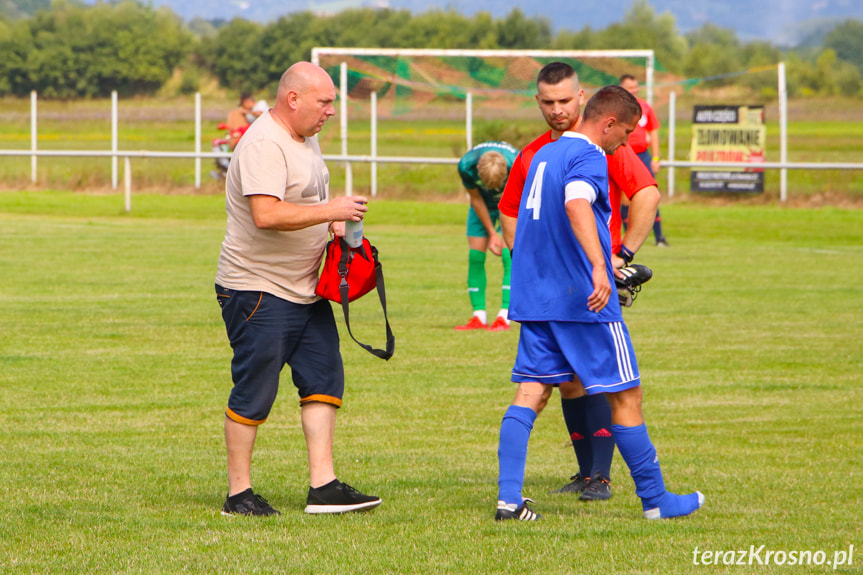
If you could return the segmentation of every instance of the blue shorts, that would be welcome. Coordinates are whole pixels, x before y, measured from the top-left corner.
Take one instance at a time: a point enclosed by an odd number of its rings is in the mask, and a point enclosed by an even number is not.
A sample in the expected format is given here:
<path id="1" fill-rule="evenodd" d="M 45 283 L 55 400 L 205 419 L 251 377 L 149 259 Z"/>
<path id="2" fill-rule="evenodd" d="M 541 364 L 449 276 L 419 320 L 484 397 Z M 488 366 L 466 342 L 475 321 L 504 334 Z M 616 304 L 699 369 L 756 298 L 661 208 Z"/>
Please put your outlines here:
<path id="1" fill-rule="evenodd" d="M 613 393 L 640 385 L 640 377 L 634 352 L 628 331 L 623 322 L 599 323 L 551 322 L 522 322 L 516 359 L 512 374 L 512 382 L 539 382 L 545 384 L 556 385 L 574 380 L 577 376 L 588 394 Z"/>
<path id="2" fill-rule="evenodd" d="M 216 293 L 231 346 L 234 352 L 231 368 L 234 385 L 229 398 L 226 414 L 232 420 L 249 425 L 259 425 L 266 420 L 277 394 L 280 373 L 286 364 L 290 366 L 293 382 L 298 391 L 300 403 L 321 402 L 341 407 L 344 388 L 344 372 L 339 347 L 339 336 L 329 300 L 320 300 L 312 304 L 296 304 L 264 292 L 231 290 L 216 284 Z"/>

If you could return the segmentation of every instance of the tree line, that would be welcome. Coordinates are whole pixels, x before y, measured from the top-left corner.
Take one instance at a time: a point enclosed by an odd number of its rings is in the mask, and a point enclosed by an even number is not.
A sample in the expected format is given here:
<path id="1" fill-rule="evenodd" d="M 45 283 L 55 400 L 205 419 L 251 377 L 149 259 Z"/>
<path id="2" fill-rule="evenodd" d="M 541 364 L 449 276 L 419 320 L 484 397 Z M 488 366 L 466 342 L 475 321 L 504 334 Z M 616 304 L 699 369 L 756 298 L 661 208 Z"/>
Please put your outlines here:
<path id="1" fill-rule="evenodd" d="M 108 96 L 113 89 L 125 96 L 154 94 L 180 69 L 182 73 L 181 92 L 194 92 L 207 74 L 216 78 L 222 87 L 236 91 L 272 90 L 288 63 L 308 59 L 314 46 L 409 48 L 490 49 L 654 49 L 658 68 L 683 78 L 697 79 L 712 87 L 738 83 L 766 96 L 776 89 L 774 77 L 762 74 L 734 75 L 740 71 L 786 62 L 788 89 L 791 96 L 828 95 L 860 96 L 863 91 L 863 22 L 849 19 L 829 32 L 820 46 L 783 50 L 767 42 L 742 42 L 733 31 L 709 24 L 683 35 L 677 32 L 674 17 L 667 13 L 657 15 L 646 0 L 636 0 L 620 21 L 602 29 L 562 30 L 554 34 L 548 19 L 527 17 L 517 8 L 501 19 L 482 12 L 468 18 L 451 10 L 434 10 L 417 14 L 404 10 L 362 8 L 323 17 L 309 12 L 292 13 L 266 24 L 236 18 L 228 22 L 197 19 L 186 22 L 169 9 L 133 0 L 121 0 L 89 6 L 75 0 L 54 0 L 49 7 L 39 9 L 31 16 L 0 15 L 0 95 L 23 96 L 36 89 L 43 97 L 64 99 Z M 29 0 L 36 5 L 46 0 Z"/>

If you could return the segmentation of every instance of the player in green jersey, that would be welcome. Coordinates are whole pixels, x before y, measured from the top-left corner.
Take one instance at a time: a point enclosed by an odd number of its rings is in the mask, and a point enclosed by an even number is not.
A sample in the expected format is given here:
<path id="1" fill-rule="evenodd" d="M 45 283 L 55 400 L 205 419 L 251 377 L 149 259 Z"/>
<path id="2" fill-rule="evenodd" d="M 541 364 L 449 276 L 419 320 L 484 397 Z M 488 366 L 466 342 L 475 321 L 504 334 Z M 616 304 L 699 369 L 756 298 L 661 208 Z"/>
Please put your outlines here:
<path id="1" fill-rule="evenodd" d="M 474 315 L 466 325 L 455 326 L 457 330 L 487 329 L 493 331 L 509 330 L 508 307 L 511 257 L 500 233 L 498 204 L 511 168 L 518 153 L 517 149 L 505 142 L 488 141 L 473 147 L 459 160 L 458 169 L 461 180 L 469 195 L 470 203 L 467 220 L 467 236 L 469 248 L 468 291 Z M 502 294 L 501 308 L 494 322 L 489 325 L 486 309 L 486 280 L 485 263 L 487 251 L 501 257 L 503 265 Z"/>

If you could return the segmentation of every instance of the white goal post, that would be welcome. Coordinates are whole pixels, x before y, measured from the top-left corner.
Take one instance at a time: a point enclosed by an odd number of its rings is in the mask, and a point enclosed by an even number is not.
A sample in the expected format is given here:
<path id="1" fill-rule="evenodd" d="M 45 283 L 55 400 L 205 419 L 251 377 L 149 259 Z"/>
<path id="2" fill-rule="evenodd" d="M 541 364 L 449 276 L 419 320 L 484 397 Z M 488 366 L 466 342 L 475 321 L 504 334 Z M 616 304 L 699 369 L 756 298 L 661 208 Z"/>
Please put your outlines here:
<path id="1" fill-rule="evenodd" d="M 378 163 L 458 163 L 458 158 L 385 157 L 376 155 L 377 114 L 375 109 L 376 99 L 372 93 L 372 156 L 348 156 L 348 72 L 346 59 L 352 57 L 365 57 L 414 58 L 418 57 L 469 58 L 531 58 L 576 60 L 581 59 L 615 59 L 624 58 L 645 60 L 645 87 L 648 102 L 653 103 L 653 93 L 655 57 L 653 50 L 468 50 L 452 49 L 352 48 L 314 47 L 311 53 L 311 62 L 320 66 L 323 57 L 341 57 L 339 81 L 341 154 L 337 156 L 327 155 L 326 160 L 345 162 L 346 195 L 352 194 L 352 162 L 371 163 L 371 194 L 376 196 L 376 172 Z M 472 94 L 466 89 L 465 105 L 466 131 L 466 142 L 468 150 L 472 145 Z"/>

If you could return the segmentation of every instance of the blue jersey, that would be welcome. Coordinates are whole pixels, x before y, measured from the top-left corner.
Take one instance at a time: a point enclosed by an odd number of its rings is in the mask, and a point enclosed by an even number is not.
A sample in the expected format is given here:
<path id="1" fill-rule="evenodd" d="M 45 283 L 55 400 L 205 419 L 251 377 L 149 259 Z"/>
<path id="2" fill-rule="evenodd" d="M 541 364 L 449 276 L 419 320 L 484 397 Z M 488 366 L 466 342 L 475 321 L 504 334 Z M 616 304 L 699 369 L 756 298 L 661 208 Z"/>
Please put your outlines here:
<path id="1" fill-rule="evenodd" d="M 509 317 L 517 321 L 562 321 L 596 323 L 623 321 L 618 300 L 613 294 L 606 306 L 598 313 L 588 310 L 587 299 L 593 291 L 592 266 L 574 233 L 565 209 L 567 184 L 584 181 L 593 196 L 592 207 L 611 285 L 615 286 L 611 262 L 611 239 L 609 229 L 611 210 L 608 193 L 607 163 L 604 152 L 583 135 L 566 131 L 560 139 L 541 148 L 533 158 L 526 180 L 519 211 L 513 252 Z"/>

